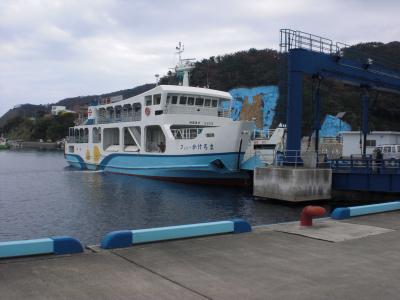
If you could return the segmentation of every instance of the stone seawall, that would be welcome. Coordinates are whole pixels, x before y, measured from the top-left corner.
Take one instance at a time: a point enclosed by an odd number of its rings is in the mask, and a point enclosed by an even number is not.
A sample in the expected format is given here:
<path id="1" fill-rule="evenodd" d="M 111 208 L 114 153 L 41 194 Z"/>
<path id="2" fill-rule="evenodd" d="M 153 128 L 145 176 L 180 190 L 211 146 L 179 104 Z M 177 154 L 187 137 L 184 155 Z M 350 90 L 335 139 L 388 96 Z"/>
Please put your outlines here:
<path id="1" fill-rule="evenodd" d="M 19 145 L 20 145 L 19 148 L 23 148 L 40 149 L 59 149 L 63 148 L 61 146 L 62 144 L 54 142 L 20 142 Z"/>

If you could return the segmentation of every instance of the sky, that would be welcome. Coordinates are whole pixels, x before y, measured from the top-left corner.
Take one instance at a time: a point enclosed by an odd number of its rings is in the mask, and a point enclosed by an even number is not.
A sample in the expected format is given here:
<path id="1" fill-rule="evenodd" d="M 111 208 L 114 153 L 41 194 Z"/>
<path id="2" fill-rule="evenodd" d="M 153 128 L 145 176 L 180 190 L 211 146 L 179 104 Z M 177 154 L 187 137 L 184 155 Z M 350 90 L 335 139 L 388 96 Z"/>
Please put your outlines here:
<path id="1" fill-rule="evenodd" d="M 373 41 L 388 42 L 400 39 L 400 1 L 396 0 L 273 0 L 200 0 L 195 1 L 154 0 L 0 0 L 0 116 L 16 105 L 26 103 L 41 104 L 54 103 L 64 98 L 105 93 L 134 87 L 142 84 L 155 82 L 155 74 L 165 75 L 177 62 L 175 48 L 180 40 L 185 44 L 184 57 L 200 59 L 251 48 L 263 49 L 267 48 L 278 49 L 280 28 L 288 28 L 308 32 L 348 44 Z"/>

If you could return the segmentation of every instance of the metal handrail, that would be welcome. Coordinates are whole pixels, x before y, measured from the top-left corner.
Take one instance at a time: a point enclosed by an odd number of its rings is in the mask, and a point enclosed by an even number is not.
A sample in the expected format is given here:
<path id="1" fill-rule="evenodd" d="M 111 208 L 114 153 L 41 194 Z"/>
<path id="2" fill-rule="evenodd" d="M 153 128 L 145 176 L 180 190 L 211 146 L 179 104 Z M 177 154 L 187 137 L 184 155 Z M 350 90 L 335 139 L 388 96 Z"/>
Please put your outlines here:
<path id="1" fill-rule="evenodd" d="M 141 119 L 141 113 L 134 113 L 132 114 L 123 114 L 116 116 L 109 117 L 105 117 L 101 116 L 96 119 L 96 123 L 99 124 L 105 124 L 110 123 L 123 122 L 140 121 Z"/>
<path id="2" fill-rule="evenodd" d="M 335 159 L 330 161 L 331 167 L 335 172 L 342 172 L 365 173 L 400 173 L 400 159 L 394 159 L 396 158 L 378 160 L 371 157 L 373 156 L 369 156 L 364 158 L 352 158 L 354 157 L 347 158 Z"/>
<path id="3" fill-rule="evenodd" d="M 400 69 L 400 64 L 399 64 L 387 57 L 377 56 L 375 55 L 371 56 L 371 53 L 365 53 L 347 44 L 339 42 L 333 42 L 332 40 L 312 34 L 300 31 L 289 29 L 280 29 L 280 53 L 287 53 L 292 49 L 304 49 L 327 54 L 350 57 L 354 60 L 365 62 L 372 58 L 375 67 L 378 66 L 381 68 L 389 69 L 393 72 L 398 72 Z M 387 74 L 387 70 L 382 74 Z M 396 76 L 396 74 L 390 74 L 392 76 Z"/>
<path id="4" fill-rule="evenodd" d="M 280 29 L 280 50 L 283 54 L 290 51 L 288 50 L 300 48 L 322 53 L 333 54 L 337 54 L 345 48 L 350 46 L 343 43 L 336 42 L 335 44 L 331 39 L 300 31 L 297 31 L 289 29 Z"/>
<path id="5" fill-rule="evenodd" d="M 66 139 L 67 143 L 88 143 L 88 137 L 86 136 L 67 136 Z"/>
<path id="6" fill-rule="evenodd" d="M 264 153 L 259 150 L 254 151 L 254 155 L 258 156 L 264 163 L 268 165 L 281 167 L 286 166 L 297 168 L 331 168 L 328 160 L 326 154 L 322 153 L 316 153 L 311 151 L 291 150 L 287 150 L 281 151 L 273 150 L 269 153 Z"/>
<path id="7" fill-rule="evenodd" d="M 222 108 L 218 109 L 218 116 L 221 117 L 230 118 L 231 116 L 231 110 L 229 109 L 220 109 Z"/>

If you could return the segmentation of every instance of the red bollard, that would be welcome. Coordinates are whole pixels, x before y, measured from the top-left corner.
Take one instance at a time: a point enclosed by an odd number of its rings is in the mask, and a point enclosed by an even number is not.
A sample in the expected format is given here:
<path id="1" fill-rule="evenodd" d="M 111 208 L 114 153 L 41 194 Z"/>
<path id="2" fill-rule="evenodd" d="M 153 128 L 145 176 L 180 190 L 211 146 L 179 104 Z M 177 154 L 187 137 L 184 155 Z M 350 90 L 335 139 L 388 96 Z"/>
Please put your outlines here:
<path id="1" fill-rule="evenodd" d="M 303 209 L 301 214 L 300 225 L 303 226 L 312 226 L 313 222 L 312 224 L 313 217 L 320 217 L 324 216 L 326 212 L 325 208 L 318 206 L 314 206 L 311 205 L 307 206 Z"/>

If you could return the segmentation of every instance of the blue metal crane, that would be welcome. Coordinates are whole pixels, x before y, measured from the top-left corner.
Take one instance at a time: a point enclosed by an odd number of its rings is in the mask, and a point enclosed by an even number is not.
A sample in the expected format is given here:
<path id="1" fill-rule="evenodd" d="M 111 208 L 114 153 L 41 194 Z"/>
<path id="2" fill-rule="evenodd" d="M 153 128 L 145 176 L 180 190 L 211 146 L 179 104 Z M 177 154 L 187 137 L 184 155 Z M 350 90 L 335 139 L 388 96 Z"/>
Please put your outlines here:
<path id="1" fill-rule="evenodd" d="M 343 58 L 344 50 L 349 46 L 339 43 L 335 43 L 331 40 L 299 31 L 295 31 L 288 29 L 281 29 L 281 50 L 287 57 L 288 66 L 287 73 L 288 78 L 287 95 L 287 137 L 286 150 L 287 156 L 285 160 L 290 164 L 298 164 L 299 158 L 291 153 L 300 153 L 301 147 L 301 136 L 303 81 L 305 75 L 312 76 L 320 81 L 324 78 L 331 79 L 362 88 L 363 92 L 362 101 L 362 130 L 364 141 L 363 158 L 366 158 L 366 141 L 369 130 L 368 122 L 369 90 L 376 90 L 400 94 L 400 73 L 379 65 L 369 58 L 362 60 Z M 319 84 L 314 94 L 315 104 L 314 128 L 317 139 L 320 126 L 320 98 Z M 398 182 L 398 191 L 400 191 L 400 176 Z"/>

